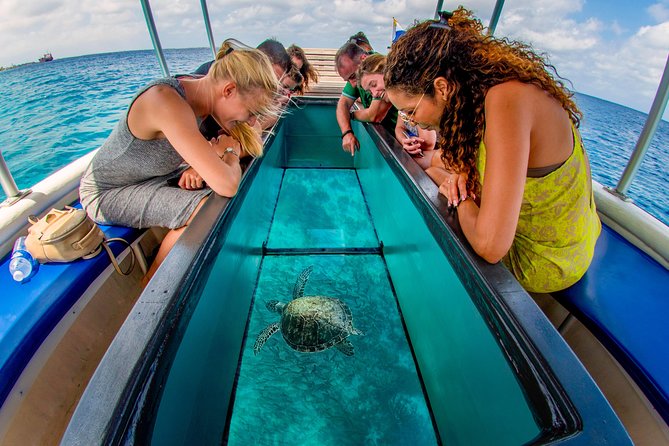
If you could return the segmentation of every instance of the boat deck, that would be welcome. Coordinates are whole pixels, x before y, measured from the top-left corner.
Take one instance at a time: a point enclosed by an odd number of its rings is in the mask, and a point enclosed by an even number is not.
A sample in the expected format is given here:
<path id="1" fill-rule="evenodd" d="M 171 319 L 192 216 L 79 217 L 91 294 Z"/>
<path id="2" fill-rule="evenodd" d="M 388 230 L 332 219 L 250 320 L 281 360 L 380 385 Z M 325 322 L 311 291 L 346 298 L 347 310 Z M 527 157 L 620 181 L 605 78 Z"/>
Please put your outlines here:
<path id="1" fill-rule="evenodd" d="M 338 75 L 335 68 L 334 59 L 337 49 L 313 48 L 304 48 L 305 53 L 308 60 L 316 69 L 319 75 L 319 79 L 318 83 L 313 85 L 307 90 L 306 95 L 311 96 L 317 96 L 336 97 L 340 96 L 342 90 L 346 82 Z"/>

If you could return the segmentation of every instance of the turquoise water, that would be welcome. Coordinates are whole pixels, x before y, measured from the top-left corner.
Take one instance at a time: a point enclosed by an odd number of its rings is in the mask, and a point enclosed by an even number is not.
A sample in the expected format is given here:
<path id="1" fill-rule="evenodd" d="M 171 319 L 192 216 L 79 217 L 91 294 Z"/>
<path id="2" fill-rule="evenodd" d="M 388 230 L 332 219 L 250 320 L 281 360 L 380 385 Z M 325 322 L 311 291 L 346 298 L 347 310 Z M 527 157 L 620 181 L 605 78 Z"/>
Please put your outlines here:
<path id="1" fill-rule="evenodd" d="M 146 50 L 99 54 L 54 60 L 49 63 L 27 65 L 0 73 L 0 148 L 20 188 L 26 188 L 43 179 L 61 167 L 99 146 L 110 132 L 136 90 L 151 79 L 162 76 L 154 52 Z M 615 186 L 645 122 L 646 114 L 590 96 L 577 94 L 576 101 L 585 114 L 582 126 L 582 134 L 591 158 L 594 178 L 606 186 Z M 632 184 L 629 195 L 641 207 L 669 225 L 669 190 L 665 187 L 669 182 L 669 122 L 662 121 L 640 170 L 637 180 Z M 165 50 L 165 56 L 172 73 L 191 72 L 203 62 L 211 59 L 211 51 L 205 48 Z"/>
<path id="2" fill-rule="evenodd" d="M 269 256 L 264 259 L 259 279 L 238 381 L 229 432 L 229 445 L 271 444 L 290 445 L 376 445 L 437 444 L 429 413 L 383 260 L 380 256 L 356 255 Z M 309 265 L 314 268 L 304 294 L 336 297 L 346 303 L 351 310 L 355 327 L 366 334 L 348 337 L 356 351 L 350 358 L 334 348 L 316 353 L 302 353 L 289 348 L 279 332 L 271 337 L 256 356 L 253 351 L 254 339 L 264 327 L 279 320 L 280 316 L 265 307 L 266 302 L 275 299 L 288 303 L 297 274 Z"/>
<path id="3" fill-rule="evenodd" d="M 150 80 L 162 76 L 154 51 L 130 51 L 126 52 L 98 54 L 54 60 L 53 62 L 27 65 L 0 73 L 0 149 L 20 189 L 27 188 L 64 166 L 101 145 L 118 121 L 135 92 Z M 166 50 L 165 55 L 172 73 L 190 72 L 212 54 L 206 49 Z M 4 194 L 0 189 L 0 199 L 5 199 Z"/>
<path id="4" fill-rule="evenodd" d="M 354 170 L 296 169 L 288 169 L 285 174 L 276 211 L 267 246 L 269 248 L 301 248 L 318 247 L 325 248 L 348 247 L 377 247 L 378 243 Z M 340 200 L 346 199 L 346 213 L 342 213 Z M 305 206 L 305 203 L 318 203 L 318 206 Z M 289 197 L 299 197 L 298 201 Z"/>
<path id="5" fill-rule="evenodd" d="M 262 445 L 368 445 L 445 444 L 521 444 L 539 434 L 523 392 L 498 343 L 424 224 L 415 208 L 376 151 L 366 150 L 357 169 L 277 168 L 284 141 L 301 139 L 284 131 L 305 118 L 301 115 L 320 116 L 316 110 L 298 110 L 287 119 L 294 121 L 283 128 L 268 153 L 244 200 L 255 205 L 243 205 L 232 223 L 205 282 L 197 304 L 182 337 L 161 392 L 155 419 L 141 421 L 153 424 L 150 442 L 157 445 L 201 444 Z M 350 308 L 355 327 L 365 334 L 348 337 L 356 352 L 348 357 L 335 348 L 313 353 L 296 352 L 287 344 L 280 333 L 273 334 L 256 356 L 252 348 L 260 331 L 281 318 L 265 306 L 270 300 L 290 301 L 297 276 L 308 265 L 314 268 L 304 294 L 337 297 Z M 333 248 L 349 254 L 294 254 L 293 249 Z M 380 244 L 376 229 L 383 228 L 384 256 L 368 253 Z M 371 208 L 389 208 L 378 200 L 392 200 L 394 212 L 370 213 Z M 329 151 L 329 147 L 311 144 L 311 151 Z M 430 273 L 418 283 L 416 270 Z M 262 258 L 260 248 L 265 242 L 270 253 Z M 294 163 L 288 148 L 286 164 Z M 354 248 L 366 248 L 367 254 L 359 254 Z M 407 227 L 416 228 L 408 234 L 401 229 Z M 443 437 L 437 439 L 435 424 Z M 367 136 L 360 141 L 368 147 Z"/>
<path id="6" fill-rule="evenodd" d="M 380 255 L 328 255 L 308 256 L 272 255 L 264 258 L 254 297 L 254 304 L 249 324 L 229 430 L 229 445 L 267 444 L 344 445 L 374 444 L 403 445 L 411 441 L 421 444 L 437 444 L 434 431 L 384 262 Z M 344 169 L 289 169 L 285 172 L 267 246 L 273 248 L 366 248 L 379 246 L 355 171 Z M 267 309 L 266 304 L 272 300 L 289 302 L 297 276 L 307 266 L 315 268 L 305 289 L 305 296 L 325 296 L 338 298 L 350 308 L 355 326 L 366 335 L 348 337 L 354 347 L 356 355 L 349 357 L 334 348 L 318 353 L 302 353 L 291 349 L 278 332 L 269 339 L 256 357 L 253 351 L 254 340 L 266 326 L 281 319 L 279 315 Z"/>
<path id="7" fill-rule="evenodd" d="M 237 374 L 231 417 L 225 432 L 226 408 L 221 396 L 231 383 L 221 378 L 230 364 L 224 357 L 239 350 L 227 340 L 236 329 L 226 321 L 230 313 L 243 312 L 225 305 L 217 296 L 227 286 L 222 278 L 231 267 L 228 251 L 222 250 L 172 366 L 158 414 L 151 444 L 215 444 L 223 438 L 229 445 L 373 445 L 438 444 L 434 428 L 385 263 L 381 255 L 281 255 L 281 249 L 304 248 L 368 248 L 380 246 L 354 169 L 287 169 L 283 177 L 275 213 L 268 236 L 274 254 L 263 257 L 253 296 L 253 303 L 243 345 L 241 364 Z M 307 265 L 314 268 L 303 294 L 338 298 L 350 308 L 355 327 L 365 334 L 349 336 L 356 353 L 348 357 L 335 348 L 313 353 L 298 352 L 289 347 L 280 332 L 271 337 L 256 356 L 253 350 L 255 339 L 266 326 L 279 321 L 280 316 L 265 307 L 269 300 L 290 301 L 297 276 Z M 355 238 L 340 237 L 345 234 L 361 234 Z"/>
<path id="8" fill-rule="evenodd" d="M 443 443 L 449 445 L 513 445 L 524 444 L 538 435 L 536 422 L 526 400 L 523 388 L 519 385 L 515 360 L 508 361 L 495 336 L 485 321 L 453 264 L 453 254 L 443 250 L 429 231 L 424 231 L 425 219 L 384 161 L 378 150 L 363 150 L 374 146 L 371 136 L 360 129 L 356 129 L 362 149 L 356 160 L 357 171 L 377 234 L 384 245 L 383 253 L 402 312 L 404 322 L 411 339 L 414 352 Z"/>

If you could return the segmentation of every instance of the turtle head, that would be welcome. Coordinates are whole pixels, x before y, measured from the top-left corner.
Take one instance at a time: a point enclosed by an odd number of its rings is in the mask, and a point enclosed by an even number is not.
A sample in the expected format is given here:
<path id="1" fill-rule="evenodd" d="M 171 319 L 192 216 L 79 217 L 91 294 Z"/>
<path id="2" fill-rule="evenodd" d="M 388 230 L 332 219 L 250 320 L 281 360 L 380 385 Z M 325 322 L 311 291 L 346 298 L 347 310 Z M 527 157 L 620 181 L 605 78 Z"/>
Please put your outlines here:
<path id="1" fill-rule="evenodd" d="M 276 300 L 271 300 L 266 303 L 266 306 L 268 310 L 281 314 L 285 305 L 285 304 L 280 302 Z"/>

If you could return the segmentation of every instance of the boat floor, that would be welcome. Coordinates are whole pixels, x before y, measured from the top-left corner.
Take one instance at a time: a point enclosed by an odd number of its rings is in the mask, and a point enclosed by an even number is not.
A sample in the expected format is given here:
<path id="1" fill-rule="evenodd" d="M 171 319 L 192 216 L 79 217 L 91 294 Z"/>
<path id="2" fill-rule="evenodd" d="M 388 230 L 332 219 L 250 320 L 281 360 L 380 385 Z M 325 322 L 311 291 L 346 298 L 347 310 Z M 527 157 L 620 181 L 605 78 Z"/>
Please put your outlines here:
<path id="1" fill-rule="evenodd" d="M 81 396 L 96 368 L 142 291 L 140 283 L 144 273 L 136 266 L 130 276 L 122 276 L 112 272 L 86 304 L 78 303 L 52 332 L 37 352 L 14 387 L 3 411 L 6 418 L 0 421 L 0 445 L 58 445 Z M 158 231 L 147 231 L 141 241 L 143 252 L 150 253 L 155 249 L 163 235 Z M 122 268 L 127 268 L 127 257 L 122 263 Z"/>
<path id="2" fill-rule="evenodd" d="M 625 427 L 635 444 L 639 446 L 649 445 L 656 446 L 669 445 L 669 429 L 667 425 L 632 379 L 587 328 L 574 318 L 561 334 L 600 388 Z M 533 294 L 532 296 L 554 326 L 557 328 L 564 322 L 569 312 L 549 295 L 539 294 Z"/>

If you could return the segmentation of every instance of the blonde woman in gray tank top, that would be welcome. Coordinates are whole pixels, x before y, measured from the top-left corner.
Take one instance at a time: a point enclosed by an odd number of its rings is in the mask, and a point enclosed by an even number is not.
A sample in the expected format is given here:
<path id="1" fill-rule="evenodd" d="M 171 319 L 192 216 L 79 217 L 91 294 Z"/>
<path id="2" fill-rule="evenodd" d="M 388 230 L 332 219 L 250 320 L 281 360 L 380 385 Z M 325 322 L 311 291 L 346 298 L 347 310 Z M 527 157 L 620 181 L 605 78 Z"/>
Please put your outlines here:
<path id="1" fill-rule="evenodd" d="M 89 216 L 99 223 L 142 228 L 159 226 L 171 229 L 164 239 L 145 280 L 150 278 L 188 224 L 211 192 L 230 197 L 236 193 L 241 177 L 239 154 L 244 149 L 239 142 L 228 136 L 219 137 L 217 144 L 204 138 L 199 131 L 199 124 L 206 116 L 212 116 L 227 134 L 239 123 L 255 124 L 258 117 L 276 114 L 274 98 L 278 88 L 278 82 L 267 57 L 256 49 L 232 49 L 231 42 L 225 41 L 216 60 L 205 77 L 175 77 L 156 80 L 141 89 L 133 99 L 127 112 L 93 158 L 82 178 L 80 186 L 80 199 Z M 193 185 L 182 179 L 176 186 L 186 163 L 208 186 L 203 189 L 193 189 Z"/>

